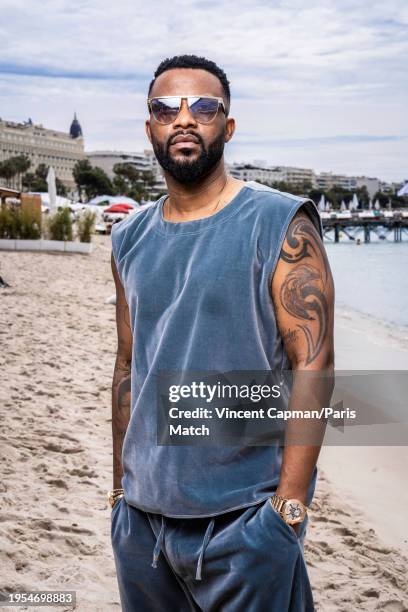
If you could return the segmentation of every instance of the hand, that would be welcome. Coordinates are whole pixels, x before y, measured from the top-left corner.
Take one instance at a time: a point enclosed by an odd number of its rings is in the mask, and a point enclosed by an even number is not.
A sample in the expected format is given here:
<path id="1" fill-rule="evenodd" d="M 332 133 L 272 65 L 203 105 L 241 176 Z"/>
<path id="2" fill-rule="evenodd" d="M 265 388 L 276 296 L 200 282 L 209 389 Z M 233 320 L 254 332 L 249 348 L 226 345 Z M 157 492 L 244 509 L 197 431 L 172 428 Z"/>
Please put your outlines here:
<path id="1" fill-rule="evenodd" d="M 297 537 L 299 537 L 300 527 L 301 527 L 301 523 L 298 523 L 294 525 L 289 525 L 294 531 Z"/>

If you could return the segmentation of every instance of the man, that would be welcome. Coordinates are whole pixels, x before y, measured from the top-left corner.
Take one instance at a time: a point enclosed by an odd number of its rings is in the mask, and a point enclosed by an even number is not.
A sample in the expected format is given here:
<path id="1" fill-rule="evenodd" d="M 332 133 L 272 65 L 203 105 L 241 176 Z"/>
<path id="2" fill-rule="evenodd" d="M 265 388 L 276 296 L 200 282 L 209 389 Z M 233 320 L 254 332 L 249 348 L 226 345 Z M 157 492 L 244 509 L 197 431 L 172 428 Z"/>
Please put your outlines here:
<path id="1" fill-rule="evenodd" d="M 194 56 L 180 56 L 161 62 L 149 87 L 146 132 L 164 172 L 169 195 L 112 227 L 112 270 L 116 285 L 118 347 L 113 381 L 112 408 L 113 445 L 112 540 L 122 606 L 128 612 L 203 610 L 207 612 L 292 612 L 313 610 L 313 600 L 302 553 L 307 513 L 314 492 L 319 445 L 269 443 L 262 446 L 237 446 L 157 445 L 157 381 L 161 371 L 282 371 L 287 369 L 317 372 L 333 368 L 333 282 L 322 242 L 322 226 L 316 207 L 310 200 L 279 192 L 254 182 L 246 183 L 227 175 L 223 155 L 224 145 L 232 139 L 236 125 L 230 114 L 230 88 L 225 74 L 214 62 Z M 292 392 L 301 397 L 302 389 L 295 384 Z"/>

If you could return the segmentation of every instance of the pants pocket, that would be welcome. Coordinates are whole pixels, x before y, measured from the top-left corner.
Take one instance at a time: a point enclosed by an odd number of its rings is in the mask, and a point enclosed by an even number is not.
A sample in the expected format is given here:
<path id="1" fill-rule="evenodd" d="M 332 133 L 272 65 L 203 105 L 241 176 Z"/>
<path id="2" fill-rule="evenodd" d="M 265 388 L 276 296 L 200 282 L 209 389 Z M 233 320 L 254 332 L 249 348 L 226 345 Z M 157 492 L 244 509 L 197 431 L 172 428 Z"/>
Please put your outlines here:
<path id="1" fill-rule="evenodd" d="M 115 533 L 115 526 L 117 522 L 116 520 L 118 515 L 119 515 L 121 508 L 124 504 L 125 502 L 124 497 L 121 497 L 115 504 L 111 511 L 110 520 L 111 518 L 111 539 L 112 541 Z"/>
<path id="2" fill-rule="evenodd" d="M 271 502 L 271 498 L 268 498 L 265 503 L 267 512 L 270 516 L 273 522 L 279 529 L 281 533 L 285 533 L 294 542 L 298 543 L 299 539 L 298 536 L 292 527 L 284 521 L 284 520 L 277 510 L 273 507 Z"/>

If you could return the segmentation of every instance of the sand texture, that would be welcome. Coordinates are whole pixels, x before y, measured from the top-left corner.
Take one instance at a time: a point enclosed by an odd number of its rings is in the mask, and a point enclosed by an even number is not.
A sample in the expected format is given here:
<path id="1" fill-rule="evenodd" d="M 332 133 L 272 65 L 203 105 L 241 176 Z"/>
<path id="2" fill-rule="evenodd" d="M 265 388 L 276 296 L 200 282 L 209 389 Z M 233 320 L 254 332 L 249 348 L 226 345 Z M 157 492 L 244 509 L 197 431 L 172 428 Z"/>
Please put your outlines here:
<path id="1" fill-rule="evenodd" d="M 111 486 L 111 384 L 116 346 L 114 306 L 104 302 L 115 291 L 110 269 L 110 238 L 102 235 L 96 238 L 92 255 L 0 252 L 0 274 L 12 287 L 0 290 L 0 339 L 1 343 L 0 428 L 1 477 L 0 482 L 0 591 L 37 590 L 76 590 L 78 611 L 85 612 L 120 610 L 114 563 L 110 542 L 110 512 L 106 504 L 106 492 Z M 408 609 L 407 560 L 399 549 L 388 545 L 375 532 L 375 521 L 356 513 L 335 483 L 335 472 L 327 474 L 321 473 L 309 526 L 305 550 L 318 612 L 369 611 L 400 612 Z"/>

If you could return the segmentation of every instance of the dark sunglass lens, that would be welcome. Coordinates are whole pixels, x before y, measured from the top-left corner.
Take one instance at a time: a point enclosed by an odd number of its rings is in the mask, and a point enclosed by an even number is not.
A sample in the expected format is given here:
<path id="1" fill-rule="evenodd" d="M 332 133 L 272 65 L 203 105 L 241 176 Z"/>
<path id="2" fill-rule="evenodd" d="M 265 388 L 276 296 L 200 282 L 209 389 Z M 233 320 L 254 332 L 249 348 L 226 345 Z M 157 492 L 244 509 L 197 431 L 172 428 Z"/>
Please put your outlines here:
<path id="1" fill-rule="evenodd" d="M 166 124 L 173 122 L 177 116 L 179 111 L 179 104 L 173 104 L 171 100 L 168 101 L 166 100 L 155 99 L 151 101 L 151 108 L 153 115 L 157 121 L 161 123 Z"/>
<path id="2" fill-rule="evenodd" d="M 208 98 L 197 98 L 190 106 L 191 111 L 196 120 L 201 123 L 208 123 L 214 118 L 217 113 L 218 109 L 218 102 L 216 99 Z"/>

